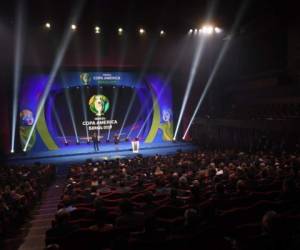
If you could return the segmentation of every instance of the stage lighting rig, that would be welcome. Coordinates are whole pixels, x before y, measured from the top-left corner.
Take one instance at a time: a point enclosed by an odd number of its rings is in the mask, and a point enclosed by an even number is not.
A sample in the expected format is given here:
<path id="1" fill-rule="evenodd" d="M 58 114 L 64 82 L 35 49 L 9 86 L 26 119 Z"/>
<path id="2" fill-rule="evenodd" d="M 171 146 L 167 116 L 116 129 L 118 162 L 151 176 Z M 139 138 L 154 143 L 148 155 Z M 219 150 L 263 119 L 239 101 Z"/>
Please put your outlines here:
<path id="1" fill-rule="evenodd" d="M 140 27 L 139 32 L 140 35 L 144 35 L 145 33 L 145 29 L 141 28 Z"/>
<path id="2" fill-rule="evenodd" d="M 209 35 L 213 33 L 214 30 L 213 26 L 209 25 L 206 25 L 202 27 L 202 30 L 204 34 L 209 34 Z"/>
<path id="3" fill-rule="evenodd" d="M 95 34 L 100 34 L 101 30 L 99 26 L 95 26 L 94 30 L 95 32 Z"/>
<path id="4" fill-rule="evenodd" d="M 71 28 L 74 32 L 77 28 L 78 27 L 74 24 L 71 24 Z"/>
<path id="5" fill-rule="evenodd" d="M 123 28 L 119 27 L 121 28 L 118 28 L 118 35 L 122 35 L 123 33 Z"/>
<path id="6" fill-rule="evenodd" d="M 222 32 L 222 29 L 218 28 L 220 27 L 215 27 L 214 29 L 215 33 L 219 34 L 220 33 Z"/>
<path id="7" fill-rule="evenodd" d="M 44 26 L 46 29 L 50 30 L 51 28 L 51 23 L 50 22 L 46 22 Z"/>

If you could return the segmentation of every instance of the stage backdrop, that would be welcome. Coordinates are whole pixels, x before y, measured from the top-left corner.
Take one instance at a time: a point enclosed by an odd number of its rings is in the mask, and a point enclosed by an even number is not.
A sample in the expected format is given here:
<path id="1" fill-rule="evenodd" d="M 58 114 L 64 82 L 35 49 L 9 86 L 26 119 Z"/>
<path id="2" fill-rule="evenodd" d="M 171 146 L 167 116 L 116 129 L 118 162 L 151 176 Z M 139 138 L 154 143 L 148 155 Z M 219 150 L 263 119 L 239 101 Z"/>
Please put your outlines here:
<path id="1" fill-rule="evenodd" d="M 170 86 L 165 82 L 163 76 L 155 73 L 146 75 L 142 78 L 134 72 L 100 72 L 94 71 L 78 72 L 59 72 L 52 85 L 50 92 L 41 110 L 40 117 L 35 117 L 50 76 L 46 74 L 30 74 L 24 79 L 21 88 L 19 108 L 20 120 L 19 132 L 22 148 L 29 139 L 28 150 L 35 152 L 49 150 L 57 150 L 72 144 L 88 144 L 93 133 L 97 133 L 102 142 L 112 141 L 114 135 L 120 135 L 121 141 L 137 137 L 146 143 L 171 141 L 173 137 L 173 126 L 172 95 Z M 38 119 L 30 139 L 28 137 L 35 120 Z"/>

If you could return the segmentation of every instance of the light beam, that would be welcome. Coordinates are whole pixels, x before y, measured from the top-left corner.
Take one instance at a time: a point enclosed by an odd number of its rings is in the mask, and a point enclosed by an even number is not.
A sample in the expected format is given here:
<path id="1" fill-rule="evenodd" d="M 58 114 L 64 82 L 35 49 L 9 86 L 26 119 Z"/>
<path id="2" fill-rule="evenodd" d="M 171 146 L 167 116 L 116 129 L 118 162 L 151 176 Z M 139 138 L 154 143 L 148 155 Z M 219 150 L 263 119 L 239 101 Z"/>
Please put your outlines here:
<path id="1" fill-rule="evenodd" d="M 193 60 L 192 66 L 190 72 L 186 90 L 184 96 L 181 108 L 178 119 L 177 124 L 174 135 L 173 140 L 176 140 L 177 135 L 179 128 L 180 127 L 183 115 L 186 108 L 187 103 L 194 81 L 197 71 L 198 66 L 200 62 L 200 60 L 202 56 L 202 52 L 205 45 L 205 41 L 206 41 L 205 37 L 200 36 L 202 37 L 198 38 L 200 39 L 200 41 L 197 47 L 196 53 Z"/>
<path id="2" fill-rule="evenodd" d="M 16 126 L 18 114 L 18 106 L 19 90 L 21 74 L 21 67 L 23 55 L 23 51 L 24 19 L 24 10 L 23 1 L 19 1 L 18 4 L 16 12 L 17 17 L 16 26 L 15 43 L 14 66 L 14 70 L 13 93 L 12 115 L 11 144 L 11 153 L 14 153 L 15 149 L 15 144 Z"/>
<path id="3" fill-rule="evenodd" d="M 110 118 L 111 121 L 114 117 L 115 110 L 117 102 L 119 90 L 118 88 L 114 88 L 114 94 L 113 99 L 112 110 Z M 111 129 L 109 129 L 107 137 L 107 140 L 109 140 L 111 131 Z"/>
<path id="4" fill-rule="evenodd" d="M 211 73 L 209 78 L 201 95 L 194 111 L 187 127 L 182 138 L 185 139 L 192 124 L 197 114 L 206 95 L 210 87 L 211 86 L 216 74 L 219 69 L 221 64 L 228 49 L 231 41 L 231 39 L 227 40 L 226 40 L 223 46 Z M 231 34 L 234 34 L 242 18 L 247 6 L 248 6 L 249 0 L 247 1 L 242 3 L 239 10 L 238 15 L 233 25 L 231 30 Z"/>
<path id="5" fill-rule="evenodd" d="M 65 133 L 63 129 L 63 127 L 59 117 L 58 118 L 58 114 L 57 114 L 55 106 L 53 104 L 53 110 L 52 108 L 54 115 L 55 119 L 58 125 L 60 132 L 63 137 L 64 141 L 64 143 L 68 143 L 66 138 Z"/>
<path id="6" fill-rule="evenodd" d="M 48 80 L 44 91 L 39 102 L 38 107 L 36 112 L 36 116 L 33 124 L 30 130 L 27 140 L 23 149 L 23 151 L 27 151 L 27 150 L 29 143 L 37 124 L 37 122 L 40 116 L 44 106 L 49 93 L 53 84 L 55 78 L 60 67 L 65 54 L 67 48 L 69 44 L 73 34 L 72 30 L 69 29 L 70 25 L 70 24 L 67 27 L 67 29 L 59 47 L 57 51 L 56 57 L 53 66 L 51 70 L 50 75 Z M 79 1 L 75 8 L 74 9 L 74 13 L 71 17 L 71 21 L 70 23 L 72 23 L 78 20 L 80 12 L 82 8 L 83 4 L 84 1 Z"/>
<path id="7" fill-rule="evenodd" d="M 138 86 L 141 82 L 147 70 L 153 55 L 154 49 L 158 40 L 157 37 L 153 42 L 146 56 L 146 57 L 142 70 L 139 75 L 136 82 L 135 88 L 139 87 Z M 127 121 L 128 117 L 133 105 L 134 101 L 136 97 L 136 91 L 134 91 L 131 97 L 130 102 L 125 115 L 121 128 L 119 132 L 119 136 L 122 134 L 124 127 Z"/>

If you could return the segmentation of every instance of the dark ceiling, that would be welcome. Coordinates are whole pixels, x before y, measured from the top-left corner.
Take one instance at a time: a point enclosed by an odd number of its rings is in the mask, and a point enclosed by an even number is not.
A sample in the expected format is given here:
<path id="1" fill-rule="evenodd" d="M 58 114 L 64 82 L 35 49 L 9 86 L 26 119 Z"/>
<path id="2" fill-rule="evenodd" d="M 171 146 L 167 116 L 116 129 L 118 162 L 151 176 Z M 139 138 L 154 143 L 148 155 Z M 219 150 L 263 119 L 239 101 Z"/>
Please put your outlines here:
<path id="1" fill-rule="evenodd" d="M 240 6 L 246 0 L 217 0 L 213 1 L 205 0 L 163 0 L 159 1 L 155 0 L 151 1 L 147 0 L 133 0 L 129 1 L 125 0 L 85 0 L 78 25 L 86 28 L 96 24 L 110 28 L 116 26 L 133 27 L 142 25 L 150 29 L 162 28 L 175 31 L 185 30 L 199 26 L 204 21 L 209 10 L 214 6 L 210 20 L 220 26 L 228 29 L 234 21 Z M 27 16 L 26 22 L 31 27 L 38 27 L 48 20 L 52 22 L 55 26 L 60 27 L 67 22 L 70 15 L 77 1 L 71 0 L 24 0 L 26 8 Z M 264 0 L 265 1 L 253 0 L 248 0 L 249 6 L 242 22 L 244 24 L 253 20 L 257 16 L 267 12 L 276 12 L 281 9 L 274 1 Z M 16 1 L 1 1 L 0 6 L 0 22 L 13 26 L 15 19 Z"/>

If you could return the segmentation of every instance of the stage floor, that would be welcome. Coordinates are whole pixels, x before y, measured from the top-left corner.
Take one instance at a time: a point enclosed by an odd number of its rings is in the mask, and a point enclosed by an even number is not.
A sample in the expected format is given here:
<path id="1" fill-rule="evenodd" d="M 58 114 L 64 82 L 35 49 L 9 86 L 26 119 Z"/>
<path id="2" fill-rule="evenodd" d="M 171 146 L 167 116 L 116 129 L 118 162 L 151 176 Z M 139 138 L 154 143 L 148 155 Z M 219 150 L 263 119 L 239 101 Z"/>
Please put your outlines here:
<path id="1" fill-rule="evenodd" d="M 39 152 L 29 152 L 25 154 L 16 154 L 8 158 L 8 163 L 13 164 L 20 164 L 29 165 L 36 162 L 39 162 L 43 164 L 48 164 L 48 163 L 60 165 L 61 164 L 67 164 L 80 163 L 84 162 L 88 159 L 95 161 L 129 157 L 133 157 L 138 154 L 132 152 L 131 146 L 131 142 L 123 142 L 118 145 L 118 149 L 113 143 L 106 143 L 100 145 L 100 151 L 96 152 L 94 151 L 93 144 L 88 144 L 72 145 L 66 146 L 58 150 Z M 186 152 L 196 150 L 196 148 L 193 144 L 181 142 L 163 142 L 159 143 L 140 143 L 140 149 L 139 154 L 146 156 L 152 156 L 156 154 L 164 155 L 169 154 L 175 154 L 179 150 Z"/>

